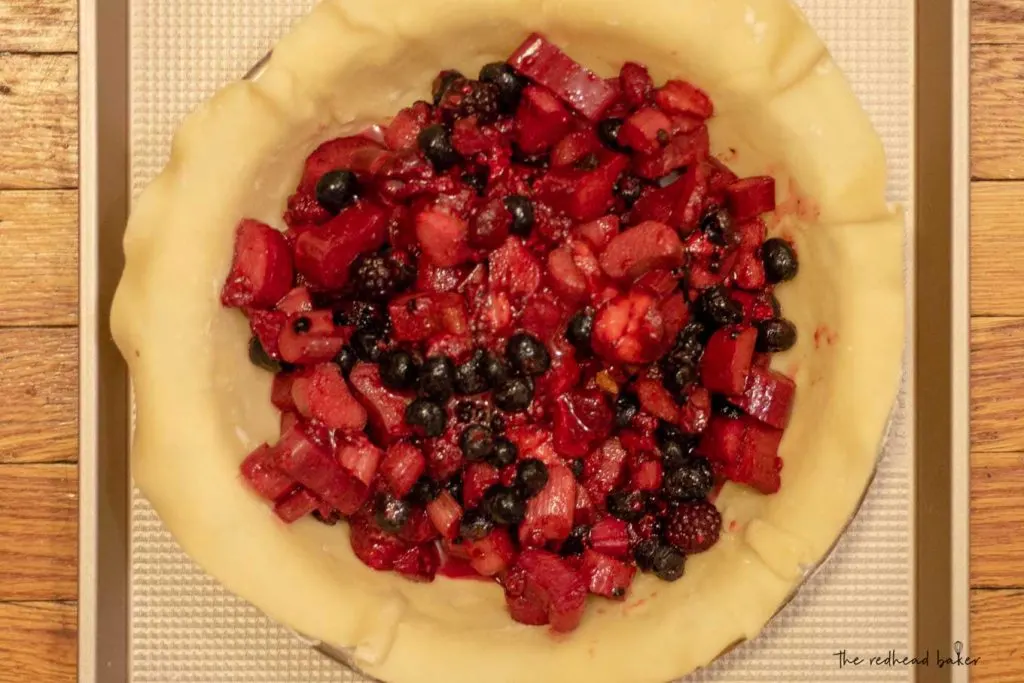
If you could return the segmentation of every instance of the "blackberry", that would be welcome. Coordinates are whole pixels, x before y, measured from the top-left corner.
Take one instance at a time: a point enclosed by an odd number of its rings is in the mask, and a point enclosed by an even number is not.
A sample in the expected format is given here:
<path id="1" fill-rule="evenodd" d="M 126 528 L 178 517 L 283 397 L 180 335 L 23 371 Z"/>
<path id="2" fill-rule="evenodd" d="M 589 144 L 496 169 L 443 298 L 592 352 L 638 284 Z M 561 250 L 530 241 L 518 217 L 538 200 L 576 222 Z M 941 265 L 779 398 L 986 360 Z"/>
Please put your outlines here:
<path id="1" fill-rule="evenodd" d="M 531 498 L 537 495 L 547 485 L 549 478 L 549 472 L 547 466 L 538 459 L 528 458 L 519 462 L 516 468 L 515 485 L 522 495 L 526 498 Z"/>
<path id="2" fill-rule="evenodd" d="M 684 554 L 696 554 L 710 549 L 718 540 L 722 524 L 721 515 L 714 505 L 706 501 L 680 504 L 672 513 L 665 528 L 665 539 Z"/>
<path id="3" fill-rule="evenodd" d="M 488 417 L 488 411 L 486 405 L 470 400 L 459 401 L 455 408 L 455 415 L 458 422 L 466 424 L 482 424 L 486 422 Z"/>
<path id="4" fill-rule="evenodd" d="M 695 364 L 701 359 L 707 339 L 710 337 L 709 328 L 699 321 L 690 321 L 677 336 L 674 346 L 662 361 L 662 365 L 671 364 L 677 365 L 685 363 Z"/>
<path id="5" fill-rule="evenodd" d="M 437 403 L 426 399 L 418 398 L 408 405 L 405 411 L 405 421 L 419 433 L 428 437 L 438 437 L 444 433 L 447 421 L 447 416 L 443 407 Z"/>
<path id="6" fill-rule="evenodd" d="M 574 555 L 581 555 L 585 550 L 590 540 L 591 527 L 586 525 L 578 525 L 572 529 L 570 534 L 561 547 L 560 552 L 563 556 Z"/>
<path id="7" fill-rule="evenodd" d="M 248 349 L 250 362 L 255 366 L 273 373 L 281 372 L 281 364 L 270 357 L 267 353 L 257 336 L 252 336 L 250 340 Z"/>
<path id="8" fill-rule="evenodd" d="M 756 345 L 756 351 L 764 353 L 777 353 L 786 351 L 793 347 L 797 340 L 797 331 L 795 325 L 786 318 L 775 318 L 774 319 L 758 322 L 757 327 L 758 334 Z"/>
<path id="9" fill-rule="evenodd" d="M 389 533 L 398 533 L 404 526 L 408 520 L 411 512 L 408 504 L 388 493 L 381 493 L 374 499 L 374 518 L 380 528 Z"/>
<path id="10" fill-rule="evenodd" d="M 354 201 L 359 190 L 357 177 L 352 171 L 344 169 L 328 171 L 318 181 L 315 190 L 315 194 L 318 204 L 332 214 L 336 214 Z"/>
<path id="11" fill-rule="evenodd" d="M 477 351 L 470 359 L 455 368 L 454 381 L 455 391 L 461 395 L 473 395 L 482 393 L 489 388 L 487 380 L 483 373 L 481 366 L 484 354 L 482 351 Z"/>
<path id="12" fill-rule="evenodd" d="M 792 280 L 797 274 L 799 267 L 797 256 L 790 244 L 781 238 L 770 238 L 763 243 L 761 249 L 761 255 L 765 268 L 766 277 L 769 282 L 776 283 Z"/>
<path id="13" fill-rule="evenodd" d="M 527 376 L 536 376 L 545 373 L 551 366 L 551 357 L 545 345 L 535 337 L 526 333 L 517 333 L 510 338 L 506 346 L 505 355 L 512 367 L 520 373 Z"/>
<path id="14" fill-rule="evenodd" d="M 667 468 L 662 485 L 662 494 L 668 500 L 674 502 L 682 502 L 703 500 L 710 494 L 714 486 L 714 474 L 710 464 L 706 458 L 699 456 L 683 456 L 680 463 L 672 469 Z"/>
<path id="15" fill-rule="evenodd" d="M 387 300 L 410 285 L 412 281 L 405 266 L 382 254 L 363 254 L 356 258 L 351 267 L 351 280 L 355 285 L 356 295 L 366 299 L 380 301 Z"/>
<path id="16" fill-rule="evenodd" d="M 715 285 L 702 291 L 697 302 L 697 311 L 703 322 L 714 328 L 740 323 L 743 318 L 743 311 L 741 305 L 730 297 L 727 289 L 720 285 Z"/>

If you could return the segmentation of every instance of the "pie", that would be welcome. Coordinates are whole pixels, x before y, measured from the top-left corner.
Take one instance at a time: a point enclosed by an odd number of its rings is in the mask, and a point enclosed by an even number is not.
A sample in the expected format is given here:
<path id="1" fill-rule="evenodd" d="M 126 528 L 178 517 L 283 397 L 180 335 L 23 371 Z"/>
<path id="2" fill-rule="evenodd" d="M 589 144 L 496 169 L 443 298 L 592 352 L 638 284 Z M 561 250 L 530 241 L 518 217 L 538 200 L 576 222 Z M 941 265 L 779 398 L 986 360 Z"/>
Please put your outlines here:
<path id="1" fill-rule="evenodd" d="M 357 668 L 385 681 L 667 681 L 685 674 L 759 631 L 835 544 L 870 482 L 900 380 L 904 318 L 901 213 L 885 203 L 885 160 L 880 141 L 844 78 L 800 12 L 783 0 L 658 0 L 625 10 L 613 0 L 461 0 L 350 2 L 325 0 L 282 41 L 258 78 L 229 85 L 182 123 L 167 167 L 138 200 L 125 236 L 126 266 L 111 314 L 114 336 L 131 369 L 137 407 L 132 476 L 184 549 L 214 577 L 288 627 L 349 654 Z"/>

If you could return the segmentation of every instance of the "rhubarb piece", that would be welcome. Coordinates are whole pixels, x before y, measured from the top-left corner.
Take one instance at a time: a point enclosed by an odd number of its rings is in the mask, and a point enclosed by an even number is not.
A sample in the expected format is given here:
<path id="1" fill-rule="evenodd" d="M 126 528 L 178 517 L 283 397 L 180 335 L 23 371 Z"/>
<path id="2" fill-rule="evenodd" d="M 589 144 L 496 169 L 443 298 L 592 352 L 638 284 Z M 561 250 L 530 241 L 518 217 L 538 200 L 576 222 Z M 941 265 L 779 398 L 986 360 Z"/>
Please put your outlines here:
<path id="1" fill-rule="evenodd" d="M 752 367 L 750 371 L 742 395 L 730 398 L 731 402 L 749 415 L 774 428 L 783 429 L 788 425 L 792 410 L 796 387 L 794 381 L 780 373 L 767 368 Z"/>
<path id="2" fill-rule="evenodd" d="M 639 110 L 630 116 L 623 124 L 618 135 L 618 142 L 623 145 L 643 154 L 651 154 L 656 152 L 663 146 L 662 141 L 667 139 L 672 123 L 668 116 L 657 109 L 650 107 Z"/>
<path id="3" fill-rule="evenodd" d="M 586 240 L 595 252 L 602 252 L 612 240 L 620 232 L 621 219 L 614 215 L 608 215 L 580 225 L 574 229 L 579 236 Z"/>
<path id="4" fill-rule="evenodd" d="M 309 382 L 308 391 L 308 399 L 311 416 L 333 429 L 347 430 L 362 430 L 367 421 L 367 413 L 361 404 L 352 396 L 338 366 L 331 364 L 324 364 L 316 367 Z"/>
<path id="5" fill-rule="evenodd" d="M 757 336 L 756 328 L 724 328 L 716 331 L 708 342 L 700 366 L 702 384 L 711 392 L 733 395 L 743 394 L 751 367 Z"/>
<path id="6" fill-rule="evenodd" d="M 528 502 L 525 519 L 519 529 L 519 540 L 523 547 L 543 547 L 549 542 L 559 543 L 567 538 L 572 530 L 575 506 L 576 482 L 570 470 L 563 466 L 549 468 L 549 478 L 547 484 L 542 491 Z"/>
<path id="7" fill-rule="evenodd" d="M 663 177 L 683 167 L 697 163 L 707 158 L 710 148 L 710 141 L 707 126 L 702 126 L 692 132 L 673 136 L 666 146 L 651 154 L 639 155 L 634 158 L 633 165 L 634 172 L 642 178 L 652 180 Z"/>
<path id="8" fill-rule="evenodd" d="M 650 378 L 640 378 L 634 385 L 634 389 L 643 409 L 655 416 L 668 422 L 675 423 L 679 416 L 679 407 L 675 402 L 670 393 L 660 381 Z"/>
<path id="9" fill-rule="evenodd" d="M 531 620 L 523 622 L 532 624 L 549 623 L 554 632 L 569 632 L 577 627 L 582 617 L 586 602 L 587 587 L 578 573 L 556 555 L 542 550 L 525 550 L 517 559 L 504 583 L 506 596 L 513 617 L 519 619 L 527 614 Z M 522 601 L 525 605 L 518 605 L 513 609 L 513 601 Z M 537 619 L 541 614 L 546 621 L 541 622 Z"/>
<path id="10" fill-rule="evenodd" d="M 352 434 L 338 444 L 336 455 L 337 460 L 346 471 L 368 487 L 372 484 L 380 463 L 384 456 L 383 452 L 372 443 L 363 434 Z"/>
<path id="11" fill-rule="evenodd" d="M 554 441 L 555 450 L 565 458 L 577 458 L 585 456 L 599 443 L 609 436 L 612 426 L 613 414 L 603 393 L 596 390 L 584 390 L 558 394 L 552 413 Z"/>
<path id="12" fill-rule="evenodd" d="M 777 455 L 783 432 L 761 424 L 752 418 L 744 416 L 738 419 L 716 417 L 711 420 L 699 446 L 699 451 L 720 468 L 726 478 L 741 484 L 746 484 L 765 494 L 778 492 L 781 483 L 780 472 L 783 463 Z"/>
<path id="13" fill-rule="evenodd" d="M 662 351 L 665 343 L 664 322 L 654 297 L 640 290 L 632 290 L 629 294 L 616 297 L 603 306 L 598 312 L 594 324 L 593 346 L 597 353 L 611 362 L 638 363 L 648 363 L 656 360 Z"/>
<path id="14" fill-rule="evenodd" d="M 431 521 L 442 537 L 448 540 L 453 540 L 458 536 L 459 526 L 462 516 L 462 508 L 449 491 L 443 490 L 436 499 L 426 504 L 427 511 Z"/>
<path id="15" fill-rule="evenodd" d="M 290 249 L 283 235 L 269 226 L 254 220 L 243 220 L 237 228 L 231 269 L 221 293 L 221 301 L 224 306 L 235 307 L 249 306 L 259 308 L 270 307 L 287 294 L 292 285 L 293 269 Z"/>
<path id="16" fill-rule="evenodd" d="M 726 188 L 726 194 L 730 210 L 736 222 L 742 222 L 754 219 L 765 213 L 774 211 L 776 203 L 775 179 L 769 176 L 760 176 L 747 178 L 737 181 Z"/>
<path id="17" fill-rule="evenodd" d="M 410 549 L 409 544 L 394 535 L 386 533 L 377 526 L 370 515 L 361 515 L 350 520 L 350 542 L 353 552 L 364 564 L 378 571 L 384 571 L 394 569 L 397 561 Z"/>
<path id="18" fill-rule="evenodd" d="M 295 246 L 295 268 L 311 283 L 324 289 L 339 289 L 348 283 L 350 266 L 358 255 L 379 249 L 384 244 L 386 237 L 387 214 L 379 207 L 362 202 L 344 210 L 336 217 L 317 230 L 304 231 L 297 240 Z"/>
<path id="19" fill-rule="evenodd" d="M 500 476 L 498 469 L 487 463 L 475 462 L 467 465 L 463 478 L 463 504 L 468 509 L 478 508 L 483 500 L 485 492 L 492 486 L 499 482 Z"/>
<path id="20" fill-rule="evenodd" d="M 284 435 L 274 449 L 276 466 L 338 510 L 344 514 L 353 514 L 365 501 L 369 491 L 364 483 L 346 473 L 337 460 L 310 440 L 304 432 L 296 426 Z"/>
<path id="21" fill-rule="evenodd" d="M 278 499 L 295 488 L 295 481 L 288 475 L 275 466 L 273 449 L 268 444 L 263 444 L 247 456 L 241 466 L 242 475 L 253 490 L 265 499 L 273 501 Z"/>
<path id="22" fill-rule="evenodd" d="M 413 487 L 426 470 L 426 460 L 421 450 L 412 444 L 406 443 L 397 443 L 388 448 L 386 455 L 380 464 L 380 472 L 392 492 L 399 497 L 404 497 L 411 491 Z"/>
<path id="23" fill-rule="evenodd" d="M 623 278 L 634 279 L 652 270 L 659 269 L 670 269 L 680 266 L 684 263 L 684 249 L 676 231 L 662 223 L 648 221 L 634 227 L 614 237 L 600 256 L 601 266 L 610 277 L 618 279 Z"/>
<path id="24" fill-rule="evenodd" d="M 636 573 L 636 567 L 590 549 L 586 549 L 583 554 L 580 573 L 590 593 L 604 597 L 619 600 L 624 599 Z"/>
<path id="25" fill-rule="evenodd" d="M 369 363 L 357 363 L 350 375 L 350 383 L 355 394 L 366 409 L 371 427 L 376 438 L 383 444 L 390 444 L 412 434 L 410 428 L 405 421 L 405 412 L 412 398 L 386 388 L 381 380 L 379 366 Z"/>
<path id="26" fill-rule="evenodd" d="M 535 32 L 509 58 L 508 63 L 519 72 L 555 93 L 561 100 L 592 121 L 599 119 L 617 95 L 617 90 L 595 74 L 573 60 L 560 49 Z"/>
<path id="27" fill-rule="evenodd" d="M 275 503 L 274 512 L 284 522 L 290 524 L 311 513 L 319 507 L 322 502 L 308 490 L 300 487 L 283 496 Z"/>
<path id="28" fill-rule="evenodd" d="M 625 474 L 625 466 L 628 453 L 617 438 L 611 438 L 587 457 L 585 464 L 583 484 L 592 498 L 598 502 L 603 503 L 608 494 L 617 488 Z"/>
<path id="29" fill-rule="evenodd" d="M 490 254 L 489 261 L 489 282 L 493 288 L 507 293 L 516 298 L 520 298 L 534 293 L 541 284 L 542 270 L 540 263 L 534 255 L 530 253 L 517 237 L 509 237 L 501 247 Z"/>
<path id="30" fill-rule="evenodd" d="M 685 114 L 704 119 L 710 118 L 714 112 L 712 101 L 705 92 L 688 82 L 677 80 L 670 80 L 658 90 L 655 96 L 655 102 L 663 111 L 676 114 Z"/>
<path id="31" fill-rule="evenodd" d="M 507 529 L 497 528 L 480 540 L 467 542 L 471 567 L 479 574 L 486 577 L 493 577 L 498 575 L 509 567 L 515 559 L 517 551 Z"/>
<path id="32" fill-rule="evenodd" d="M 473 254 L 468 245 L 468 234 L 469 228 L 466 222 L 460 218 L 440 210 L 430 210 L 419 213 L 415 220 L 417 238 L 423 251 L 424 257 L 437 266 L 444 267 L 455 266 L 472 259 Z"/>
<path id="33" fill-rule="evenodd" d="M 524 91 L 516 116 L 516 140 L 520 149 L 526 154 L 537 154 L 548 150 L 564 137 L 569 130 L 571 123 L 570 114 L 561 103 L 550 92 L 535 86 L 528 86 Z"/>
<path id="34" fill-rule="evenodd" d="M 623 559 L 629 554 L 630 542 L 628 524 L 624 521 L 611 517 L 605 517 L 593 525 L 590 532 L 590 547 L 596 552 L 614 558 Z"/>

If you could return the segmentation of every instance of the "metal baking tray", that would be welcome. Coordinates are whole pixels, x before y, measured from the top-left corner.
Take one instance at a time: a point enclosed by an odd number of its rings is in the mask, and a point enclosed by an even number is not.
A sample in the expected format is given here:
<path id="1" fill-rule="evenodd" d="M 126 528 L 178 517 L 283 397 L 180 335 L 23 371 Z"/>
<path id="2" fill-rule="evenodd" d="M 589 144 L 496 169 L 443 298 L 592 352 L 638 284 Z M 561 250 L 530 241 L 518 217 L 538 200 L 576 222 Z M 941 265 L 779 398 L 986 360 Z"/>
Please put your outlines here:
<path id="1" fill-rule="evenodd" d="M 905 416 L 915 452 L 928 456 L 910 458 L 906 527 L 913 540 L 908 562 L 907 653 L 951 654 L 955 643 L 969 653 L 969 439 L 968 435 L 969 49 L 969 0 L 914 0 L 913 71 L 905 87 L 913 90 L 908 182 L 913 210 L 907 240 L 914 257 L 907 270 L 913 324 L 908 338 L 907 389 L 913 414 Z M 128 460 L 131 407 L 128 375 L 109 333 L 107 312 L 123 265 L 121 240 L 132 196 L 132 127 L 148 124 L 132 118 L 132 11 L 140 2 L 158 8 L 173 6 L 173 0 L 80 0 L 81 143 L 80 312 L 80 582 L 78 680 L 87 683 L 117 683 L 182 680 L 210 683 L 211 677 L 187 671 L 156 677 L 132 669 L 139 645 L 133 623 L 133 497 Z M 820 680 L 908 680 L 920 683 L 968 681 L 969 667 L 905 666 L 903 674 L 863 671 L 863 677 L 840 678 L 825 675 L 824 668 L 839 666 L 832 652 L 822 654 Z M 321 668 L 288 680 L 357 680 L 346 676 L 326 678 Z M 252 675 L 224 673 L 216 681 L 256 680 Z M 793 681 L 783 672 L 745 680 Z M 216 666 L 225 672 L 234 666 L 230 656 Z M 169 630 L 188 622 L 189 614 L 180 615 Z M 206 581 L 201 590 L 221 590 L 213 581 Z M 281 683 L 269 672 L 257 680 Z M 726 680 L 697 674 L 698 680 Z"/>

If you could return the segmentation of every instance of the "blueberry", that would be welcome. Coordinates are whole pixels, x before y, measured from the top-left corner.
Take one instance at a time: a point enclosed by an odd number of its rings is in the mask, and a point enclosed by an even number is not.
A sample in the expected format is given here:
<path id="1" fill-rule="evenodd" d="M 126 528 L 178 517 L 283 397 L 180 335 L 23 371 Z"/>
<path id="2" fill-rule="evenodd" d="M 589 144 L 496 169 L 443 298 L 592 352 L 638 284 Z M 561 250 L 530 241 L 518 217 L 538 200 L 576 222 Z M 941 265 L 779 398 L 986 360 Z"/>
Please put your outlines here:
<path id="1" fill-rule="evenodd" d="M 292 325 L 293 331 L 297 334 L 303 334 L 307 332 L 311 329 L 312 323 L 309 317 L 305 316 L 300 316 L 293 321 Z"/>
<path id="2" fill-rule="evenodd" d="M 502 411 L 515 413 L 527 410 L 533 400 L 534 388 L 531 382 L 526 378 L 513 377 L 509 379 L 492 393 L 494 402 Z"/>
<path id="3" fill-rule="evenodd" d="M 482 506 L 489 518 L 499 525 L 511 525 L 521 523 L 525 517 L 526 505 L 514 488 L 496 484 L 486 491 Z"/>
<path id="4" fill-rule="evenodd" d="M 460 72 L 456 70 L 446 70 L 439 73 L 432 85 L 432 97 L 435 107 L 439 104 L 449 89 L 456 81 L 464 79 L 464 75 Z"/>
<path id="5" fill-rule="evenodd" d="M 444 485 L 449 494 L 457 501 L 461 503 L 463 499 L 463 479 L 461 474 L 457 474 L 448 480 Z"/>
<path id="6" fill-rule="evenodd" d="M 697 302 L 697 311 L 703 321 L 712 327 L 716 328 L 741 322 L 743 318 L 743 311 L 741 305 L 730 297 L 726 288 L 720 285 L 715 285 L 702 291 Z"/>
<path id="7" fill-rule="evenodd" d="M 621 429 L 629 427 L 633 419 L 640 412 L 640 404 L 638 399 L 633 393 L 621 392 L 616 399 L 615 404 L 615 426 Z"/>
<path id="8" fill-rule="evenodd" d="M 423 129 L 419 134 L 417 139 L 419 147 L 436 170 L 441 171 L 446 170 L 456 164 L 460 158 L 453 146 L 450 135 L 446 129 L 440 124 L 434 124 Z"/>
<path id="9" fill-rule="evenodd" d="M 353 334 L 351 338 L 351 344 L 357 356 L 360 360 L 371 362 L 377 362 L 380 358 L 382 352 L 381 345 L 381 339 L 378 333 L 369 330 L 357 329 Z"/>
<path id="10" fill-rule="evenodd" d="M 339 350 L 333 361 L 341 370 L 343 376 L 347 377 L 357 361 L 357 355 L 353 347 L 346 345 Z"/>
<path id="11" fill-rule="evenodd" d="M 378 525 L 382 530 L 394 534 L 401 530 L 409 519 L 410 511 L 408 504 L 387 493 L 381 493 L 374 499 L 374 516 Z"/>
<path id="12" fill-rule="evenodd" d="M 442 401 L 446 401 L 454 394 L 455 366 L 450 358 L 443 356 L 429 357 L 423 364 L 419 376 L 419 395 L 423 397 Z"/>
<path id="13" fill-rule="evenodd" d="M 330 171 L 324 174 L 317 183 L 315 190 L 317 202 L 330 213 L 337 214 L 355 200 L 359 189 L 357 177 L 352 171 L 344 169 Z"/>
<path id="14" fill-rule="evenodd" d="M 380 378 L 386 388 L 399 390 L 408 389 L 415 385 L 417 372 L 416 361 L 412 354 L 404 349 L 392 349 L 381 354 L 380 359 Z"/>
<path id="15" fill-rule="evenodd" d="M 615 185 L 615 192 L 618 197 L 621 198 L 627 208 L 632 208 L 635 203 L 639 200 L 644 186 L 642 180 L 635 176 L 628 174 L 623 174 Z"/>
<path id="16" fill-rule="evenodd" d="M 692 320 L 679 333 L 672 349 L 663 360 L 663 365 L 688 363 L 695 364 L 701 359 L 706 342 L 709 337 L 709 328 L 699 321 Z"/>
<path id="17" fill-rule="evenodd" d="M 660 547 L 660 545 L 656 539 L 650 538 L 638 541 L 633 549 L 633 558 L 639 570 L 646 572 L 651 572 L 654 568 L 655 558 Z"/>
<path id="18" fill-rule="evenodd" d="M 519 462 L 516 469 L 515 485 L 524 497 L 531 498 L 535 496 L 547 485 L 549 478 L 548 467 L 538 459 L 529 458 Z"/>
<path id="19" fill-rule="evenodd" d="M 623 151 L 624 148 L 618 143 L 618 135 L 624 122 L 622 118 L 611 117 L 601 120 L 597 127 L 597 135 L 602 144 L 615 151 Z"/>
<path id="20" fill-rule="evenodd" d="M 732 419 L 739 419 L 744 415 L 743 411 L 728 401 L 724 395 L 718 394 L 713 394 L 711 402 L 713 412 L 724 417 Z"/>
<path id="21" fill-rule="evenodd" d="M 722 208 L 711 208 L 702 218 L 700 224 L 700 228 L 709 241 L 713 244 L 721 246 L 726 246 L 732 242 L 734 238 L 734 234 L 732 217 L 726 209 Z"/>
<path id="22" fill-rule="evenodd" d="M 671 362 L 664 364 L 662 381 L 665 387 L 671 392 L 677 396 L 682 395 L 688 387 L 697 380 L 698 373 L 696 365 L 688 361 L 682 361 L 680 362 Z"/>
<path id="23" fill-rule="evenodd" d="M 468 541 L 479 541 L 488 535 L 493 530 L 493 523 L 479 508 L 466 511 L 460 523 L 460 529 L 459 533 L 463 540 Z"/>
<path id="24" fill-rule="evenodd" d="M 494 438 L 490 429 L 480 425 L 470 425 L 460 434 L 459 445 L 466 459 L 473 462 L 485 461 L 494 451 Z"/>
<path id="25" fill-rule="evenodd" d="M 497 86 L 500 94 L 499 101 L 503 110 L 507 112 L 513 112 L 517 107 L 525 85 L 525 80 L 517 74 L 511 66 L 504 62 L 495 62 L 484 65 L 479 74 L 479 80 Z"/>
<path id="26" fill-rule="evenodd" d="M 497 356 L 490 352 L 484 352 L 480 362 L 480 371 L 489 388 L 497 388 L 503 385 L 506 381 L 508 377 L 508 372 L 506 367 L 502 360 Z"/>
<path id="27" fill-rule="evenodd" d="M 674 471 L 686 463 L 696 446 L 696 439 L 684 433 L 672 424 L 661 422 L 655 433 L 656 442 L 662 455 L 663 468 L 667 472 Z"/>
<path id="28" fill-rule="evenodd" d="M 536 376 L 545 373 L 551 366 L 551 360 L 549 352 L 543 343 L 535 337 L 526 333 L 517 333 L 510 338 L 506 346 L 506 357 L 514 369 L 523 375 Z"/>
<path id="29" fill-rule="evenodd" d="M 586 525 L 579 525 L 573 528 L 569 536 L 561 547 L 560 552 L 563 556 L 572 555 L 579 555 L 583 553 L 590 541 L 590 537 L 591 527 Z"/>
<path id="30" fill-rule="evenodd" d="M 518 449 L 514 443 L 504 438 L 496 438 L 494 441 L 494 448 L 487 461 L 492 465 L 498 468 L 503 468 L 512 464 L 518 459 Z"/>
<path id="31" fill-rule="evenodd" d="M 591 338 L 593 330 L 594 314 L 592 310 L 588 309 L 583 309 L 574 314 L 568 324 L 566 332 L 566 338 L 576 349 L 582 353 L 590 353 L 591 349 Z"/>
<path id="32" fill-rule="evenodd" d="M 447 421 L 447 416 L 443 407 L 437 403 L 429 400 L 420 398 L 415 400 L 406 407 L 405 414 L 405 421 L 418 432 L 428 437 L 438 437 L 444 433 Z"/>
<path id="33" fill-rule="evenodd" d="M 793 347 L 797 340 L 797 331 L 795 325 L 786 318 L 777 318 L 756 323 L 758 333 L 756 345 L 756 351 L 764 353 L 777 353 L 786 351 Z"/>
<path id="34" fill-rule="evenodd" d="M 767 280 L 772 283 L 777 283 L 792 280 L 798 273 L 798 260 L 796 254 L 788 242 L 780 238 L 772 238 L 765 241 L 761 248 L 761 254 L 764 265 Z"/>
<path id="35" fill-rule="evenodd" d="M 251 363 L 256 366 L 269 372 L 276 373 L 281 371 L 281 364 L 270 357 L 262 345 L 258 337 L 252 336 L 249 343 L 249 358 Z"/>
<path id="36" fill-rule="evenodd" d="M 714 485 L 714 474 L 710 464 L 706 458 L 699 456 L 686 456 L 679 467 L 667 471 L 663 480 L 662 491 L 665 498 L 673 502 L 683 502 L 701 500 L 705 499 L 710 493 Z"/>
<path id="37" fill-rule="evenodd" d="M 646 501 L 642 492 L 638 491 L 619 491 L 609 495 L 606 501 L 608 512 L 615 517 L 627 522 L 634 522 L 638 521 L 643 517 L 646 507 Z"/>
<path id="38" fill-rule="evenodd" d="M 600 160 L 596 153 L 588 153 L 579 158 L 574 164 L 574 169 L 587 172 L 597 169 L 600 164 Z"/>
<path id="39" fill-rule="evenodd" d="M 533 204 L 529 198 L 521 195 L 510 195 L 504 199 L 504 206 L 508 210 L 512 217 L 512 223 L 509 230 L 515 235 L 524 236 L 529 235 L 535 221 L 535 217 Z"/>
<path id="40" fill-rule="evenodd" d="M 678 550 L 670 545 L 666 544 L 658 547 L 653 556 L 652 568 L 656 576 L 663 581 L 674 582 L 683 576 L 685 565 L 685 556 Z"/>
<path id="41" fill-rule="evenodd" d="M 478 351 L 468 360 L 455 368 L 454 383 L 455 389 L 459 395 L 474 395 L 486 391 L 489 387 L 488 382 L 483 373 L 481 366 L 484 354 L 482 351 Z"/>
<path id="42" fill-rule="evenodd" d="M 475 190 L 478 196 L 485 196 L 487 186 L 489 181 L 490 171 L 486 166 L 472 171 L 466 171 L 460 177 L 464 183 Z"/>
<path id="43" fill-rule="evenodd" d="M 570 460 L 569 468 L 576 480 L 582 479 L 585 471 L 585 462 L 581 459 Z"/>
<path id="44" fill-rule="evenodd" d="M 440 493 L 440 485 L 434 480 L 427 475 L 423 475 L 416 481 L 406 497 L 409 502 L 415 504 L 424 505 L 436 499 Z"/>

